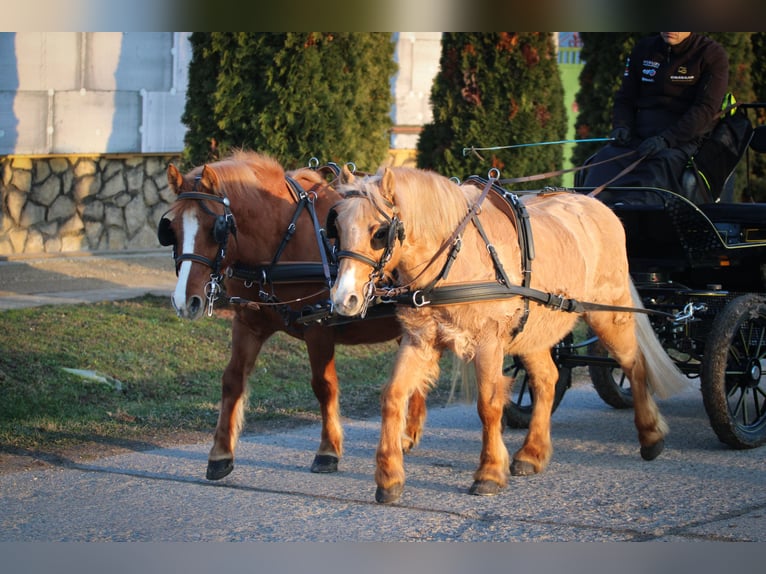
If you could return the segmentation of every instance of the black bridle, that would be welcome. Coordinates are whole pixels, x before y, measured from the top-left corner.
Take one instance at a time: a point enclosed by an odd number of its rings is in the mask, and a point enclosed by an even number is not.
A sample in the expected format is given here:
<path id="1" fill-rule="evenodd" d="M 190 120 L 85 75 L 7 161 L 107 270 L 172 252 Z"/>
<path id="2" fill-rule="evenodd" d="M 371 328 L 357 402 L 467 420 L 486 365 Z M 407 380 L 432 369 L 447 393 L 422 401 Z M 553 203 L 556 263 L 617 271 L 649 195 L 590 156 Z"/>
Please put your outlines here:
<path id="1" fill-rule="evenodd" d="M 230 201 L 225 195 L 219 196 L 197 191 L 201 176 L 197 176 L 195 180 L 194 191 L 180 192 L 175 200 L 193 200 L 200 201 L 201 209 L 207 214 L 215 218 L 212 230 L 212 236 L 217 245 L 216 255 L 213 259 L 194 253 L 177 253 L 177 241 L 170 228 L 170 220 L 163 216 L 160 221 L 158 236 L 161 245 L 172 245 L 176 272 L 178 276 L 181 263 L 186 260 L 201 263 L 211 269 L 210 281 L 205 285 L 205 292 L 208 302 L 208 315 L 212 314 L 213 305 L 222 290 L 222 282 L 224 278 L 222 271 L 222 265 L 226 255 L 230 236 L 237 237 L 237 229 L 236 222 L 230 208 Z M 209 208 L 207 204 L 208 201 L 221 204 L 223 208 L 223 214 L 217 213 Z"/>
<path id="2" fill-rule="evenodd" d="M 369 301 L 378 283 L 384 281 L 386 277 L 385 268 L 392 256 L 396 241 L 403 242 L 406 235 L 404 225 L 398 216 L 397 208 L 391 203 L 383 198 L 381 198 L 387 208 L 393 211 L 391 216 L 376 202 L 374 197 L 366 193 L 354 190 L 344 195 L 344 200 L 355 197 L 367 199 L 375 208 L 383 219 L 381 225 L 372 236 L 370 241 L 372 249 L 376 251 L 381 250 L 381 256 L 376 260 L 357 252 L 343 249 L 341 244 L 335 254 L 338 262 L 344 258 L 357 260 L 371 267 L 369 281 L 365 287 L 365 300 Z M 334 206 L 329 212 L 326 225 L 328 238 L 334 238 L 339 244 L 340 240 L 336 225 L 337 212 Z M 361 316 L 366 312 L 366 304 Z"/>

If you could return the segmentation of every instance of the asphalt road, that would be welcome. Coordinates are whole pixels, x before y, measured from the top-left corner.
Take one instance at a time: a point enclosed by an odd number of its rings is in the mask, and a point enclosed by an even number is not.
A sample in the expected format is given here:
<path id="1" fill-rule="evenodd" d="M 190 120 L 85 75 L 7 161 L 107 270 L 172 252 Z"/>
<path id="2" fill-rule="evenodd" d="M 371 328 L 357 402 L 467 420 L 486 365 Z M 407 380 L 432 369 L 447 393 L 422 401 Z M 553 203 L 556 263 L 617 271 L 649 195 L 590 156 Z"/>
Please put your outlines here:
<path id="1" fill-rule="evenodd" d="M 0 259 L 0 310 L 52 304 L 68 304 L 132 298 L 149 293 L 169 296 L 175 285 L 175 272 L 169 249 L 95 253 L 80 253 L 68 255 L 7 257 Z"/>
<path id="2" fill-rule="evenodd" d="M 553 418 L 554 458 L 546 471 L 538 476 L 512 479 L 508 488 L 496 497 L 477 497 L 466 494 L 478 459 L 481 429 L 474 406 L 461 404 L 431 410 L 421 446 L 406 458 L 407 484 L 403 497 L 394 506 L 374 503 L 374 457 L 379 420 L 345 420 L 347 451 L 337 474 L 319 475 L 308 472 L 320 431 L 317 425 L 271 434 L 244 437 L 240 442 L 234 472 L 219 483 L 204 479 L 208 444 L 191 444 L 0 476 L 0 541 L 146 541 L 377 542 L 408 541 L 766 541 L 766 462 L 763 449 L 736 452 L 720 444 L 710 428 L 697 389 L 661 403 L 671 428 L 664 454 L 650 463 L 640 459 L 630 411 L 617 411 L 605 405 L 587 384 L 570 390 Z M 511 451 L 521 445 L 523 431 L 508 430 L 505 441 Z"/>
<path id="3" fill-rule="evenodd" d="M 151 541 L 155 542 L 244 541 L 272 542 L 527 541 L 766 541 L 766 448 L 738 452 L 720 444 L 711 429 L 697 387 L 659 404 L 672 429 L 662 456 L 649 463 L 640 458 L 631 411 L 617 411 L 604 404 L 588 383 L 571 389 L 554 415 L 552 431 L 554 454 L 547 471 L 537 476 L 511 479 L 510 486 L 497 497 L 477 497 L 466 494 L 478 459 L 481 429 L 474 405 L 456 404 L 430 410 L 422 444 L 406 458 L 407 485 L 403 497 L 394 506 L 374 503 L 374 455 L 380 420 L 344 420 L 347 452 L 336 475 L 315 475 L 308 471 L 320 433 L 317 425 L 270 434 L 242 437 L 233 474 L 217 483 L 204 479 L 209 442 L 132 453 L 0 476 L 0 542 L 40 542 Z M 6 309 L 24 305 L 73 303 L 173 291 L 174 275 L 169 255 L 161 251 L 120 255 L 30 259 L 0 262 L 0 307 Z M 505 439 L 511 453 L 520 446 L 525 432 L 507 429 Z"/>

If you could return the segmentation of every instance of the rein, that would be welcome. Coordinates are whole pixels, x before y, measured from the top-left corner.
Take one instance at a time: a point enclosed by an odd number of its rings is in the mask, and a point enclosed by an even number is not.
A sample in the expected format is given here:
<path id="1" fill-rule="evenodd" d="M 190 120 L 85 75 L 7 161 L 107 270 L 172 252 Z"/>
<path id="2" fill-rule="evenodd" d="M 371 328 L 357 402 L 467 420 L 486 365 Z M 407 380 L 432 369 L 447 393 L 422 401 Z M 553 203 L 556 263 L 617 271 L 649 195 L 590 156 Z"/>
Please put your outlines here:
<path id="1" fill-rule="evenodd" d="M 485 184 L 482 193 L 456 228 L 416 277 L 405 285 L 393 287 L 377 287 L 374 280 L 381 277 L 382 269 L 389 256 L 376 261 L 352 252 L 343 252 L 345 257 L 352 257 L 365 262 L 373 267 L 369 283 L 364 287 L 366 303 L 361 314 L 363 318 L 370 302 L 378 297 L 381 303 L 402 304 L 417 308 L 429 305 L 447 305 L 504 299 L 510 297 L 523 297 L 525 306 L 524 312 L 515 330 L 516 334 L 522 331 L 529 314 L 529 300 L 550 308 L 571 313 L 582 313 L 590 311 L 608 311 L 642 313 L 660 316 L 675 320 L 676 316 L 670 313 L 645 308 L 620 306 L 581 301 L 530 287 L 534 249 L 531 226 L 528 213 L 516 195 L 501 189 L 501 196 L 513 207 L 522 260 L 523 285 L 515 285 L 510 283 L 494 250 L 482 228 L 478 217 L 481 205 L 492 188 L 497 188 L 498 178 L 492 176 L 487 181 L 477 177 L 468 178 Z M 492 257 L 498 277 L 495 282 L 452 285 L 436 287 L 437 282 L 445 278 L 460 249 L 462 234 L 469 222 L 474 222 Z M 447 248 L 451 248 L 448 258 L 439 274 L 423 289 L 412 290 L 411 286 L 438 258 Z M 393 249 L 393 241 L 389 241 L 389 246 Z"/>

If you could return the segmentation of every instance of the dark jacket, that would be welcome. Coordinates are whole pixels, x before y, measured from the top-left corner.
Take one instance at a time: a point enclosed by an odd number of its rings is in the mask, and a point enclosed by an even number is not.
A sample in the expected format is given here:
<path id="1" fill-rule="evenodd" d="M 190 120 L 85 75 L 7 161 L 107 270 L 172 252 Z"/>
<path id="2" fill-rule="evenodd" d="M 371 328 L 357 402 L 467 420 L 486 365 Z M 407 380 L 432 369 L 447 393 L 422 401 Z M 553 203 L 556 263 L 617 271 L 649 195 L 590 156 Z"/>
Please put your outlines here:
<path id="1" fill-rule="evenodd" d="M 615 96 L 613 115 L 613 127 L 628 127 L 634 136 L 643 139 L 655 135 L 661 135 L 671 147 L 681 148 L 690 153 L 699 145 L 703 137 L 712 130 L 720 114 L 721 105 L 728 88 L 728 58 L 724 49 L 716 42 L 703 35 L 693 33 L 676 47 L 666 44 L 660 35 L 643 38 L 636 45 L 626 63 L 621 86 Z"/>

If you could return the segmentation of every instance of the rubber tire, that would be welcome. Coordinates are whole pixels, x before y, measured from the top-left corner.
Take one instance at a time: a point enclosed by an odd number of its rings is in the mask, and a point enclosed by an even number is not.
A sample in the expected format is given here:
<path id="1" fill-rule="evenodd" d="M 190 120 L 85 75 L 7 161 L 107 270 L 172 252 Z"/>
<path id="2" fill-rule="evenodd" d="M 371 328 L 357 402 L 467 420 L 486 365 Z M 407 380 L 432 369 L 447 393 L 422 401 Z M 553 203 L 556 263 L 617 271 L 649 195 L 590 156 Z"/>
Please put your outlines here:
<path id="1" fill-rule="evenodd" d="M 733 299 L 716 315 L 705 345 L 701 375 L 701 388 L 704 405 L 712 427 L 720 441 L 735 449 L 749 449 L 763 445 L 766 441 L 766 296 L 755 294 L 748 294 Z M 759 409 L 760 415 L 756 419 L 749 421 L 731 411 L 737 400 L 744 398 L 743 406 L 750 408 L 745 413 Z M 747 374 L 752 369 L 762 373 L 757 383 Z M 749 364 L 737 363 L 737 355 L 749 361 Z M 744 341 L 740 335 L 749 332 L 748 340 Z"/>
<path id="2" fill-rule="evenodd" d="M 531 420 L 534 398 L 529 387 L 526 383 L 527 374 L 522 362 L 515 356 L 506 357 L 506 363 L 503 370 L 505 374 L 515 377 L 511 393 L 510 402 L 505 406 L 503 419 L 506 427 L 517 429 L 528 429 Z M 551 413 L 555 412 L 567 390 L 571 385 L 572 375 L 571 368 L 559 368 L 559 377 L 556 384 L 554 398 Z"/>

